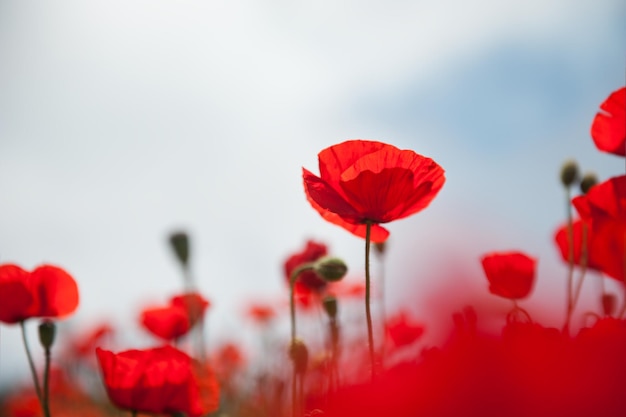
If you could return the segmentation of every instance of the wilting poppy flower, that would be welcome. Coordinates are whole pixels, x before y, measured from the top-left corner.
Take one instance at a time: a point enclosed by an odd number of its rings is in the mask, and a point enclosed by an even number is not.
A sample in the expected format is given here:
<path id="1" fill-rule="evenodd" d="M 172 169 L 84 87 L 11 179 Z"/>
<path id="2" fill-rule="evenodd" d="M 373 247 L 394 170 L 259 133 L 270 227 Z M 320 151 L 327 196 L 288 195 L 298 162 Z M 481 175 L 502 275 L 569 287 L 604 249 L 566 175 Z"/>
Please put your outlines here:
<path id="1" fill-rule="evenodd" d="M 481 261 L 485 273 L 490 285 L 489 290 L 492 294 L 511 299 L 520 299 L 528 296 L 534 284 L 535 274 L 536 260 L 520 252 L 502 252 L 500 253 L 491 253 L 484 256 Z"/>
<path id="2" fill-rule="evenodd" d="M 285 261 L 284 266 L 285 278 L 288 285 L 290 284 L 291 274 L 300 266 L 306 263 L 313 262 L 328 254 L 327 246 L 321 243 L 309 240 L 303 250 L 293 254 Z M 303 306 L 308 306 L 312 302 L 311 298 L 317 293 L 321 292 L 327 286 L 327 282 L 316 275 L 315 271 L 305 271 L 300 273 L 294 287 L 294 296 L 297 302 Z"/>
<path id="3" fill-rule="evenodd" d="M 401 150 L 391 145 L 375 141 L 359 140 L 351 140 L 326 148 L 318 154 L 320 177 L 303 168 L 304 186 L 308 201 L 326 220 L 342 227 L 361 238 L 366 236 L 366 223 L 372 223 L 370 239 L 374 242 L 384 242 L 390 232 L 378 225 L 407 217 L 427 207 L 437 194 L 443 185 L 445 180 L 443 169 L 431 159 L 418 154 L 410 150 Z"/>
<path id="4" fill-rule="evenodd" d="M 626 86 L 611 93 L 607 99 L 602 103 L 600 107 L 602 111 L 597 113 L 593 121 L 591 129 L 591 134 L 595 144 L 599 150 L 621 156 L 626 156 Z"/>
<path id="5" fill-rule="evenodd" d="M 14 264 L 0 265 L 0 321 L 11 324 L 35 317 L 64 317 L 74 312 L 78 306 L 79 298 L 77 285 L 74 279 L 64 270 L 58 267 L 49 265 L 42 265 L 29 272 Z"/>
<path id="6" fill-rule="evenodd" d="M 612 178 L 591 188 L 587 194 L 574 198 L 572 202 L 583 220 L 591 224 L 592 235 L 589 244 L 593 251 L 595 260 L 598 265 L 598 269 L 609 276 L 623 282 L 625 281 L 626 233 L 626 176 Z"/>
<path id="7" fill-rule="evenodd" d="M 219 388 L 212 372 L 193 360 L 186 353 L 169 346 L 145 350 L 128 350 L 117 354 L 98 348 L 96 352 L 102 373 L 105 387 L 111 402 L 121 409 L 138 412 L 171 414 L 177 412 L 183 412 L 192 417 L 204 415 L 218 409 Z"/>

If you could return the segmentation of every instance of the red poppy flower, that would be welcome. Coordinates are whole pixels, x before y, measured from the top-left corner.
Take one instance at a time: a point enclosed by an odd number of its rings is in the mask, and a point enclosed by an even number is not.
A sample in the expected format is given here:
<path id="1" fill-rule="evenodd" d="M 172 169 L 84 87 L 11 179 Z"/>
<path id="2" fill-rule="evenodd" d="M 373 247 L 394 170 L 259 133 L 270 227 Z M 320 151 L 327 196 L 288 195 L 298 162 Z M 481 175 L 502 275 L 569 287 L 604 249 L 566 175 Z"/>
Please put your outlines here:
<path id="1" fill-rule="evenodd" d="M 304 186 L 308 201 L 327 221 L 338 225 L 360 237 L 365 237 L 367 221 L 372 223 L 370 240 L 379 243 L 385 241 L 389 232 L 378 224 L 385 223 L 404 218 L 416 213 L 428 206 L 445 183 L 444 170 L 431 159 L 418 154 L 410 150 L 401 150 L 391 145 L 375 141 L 357 140 L 351 140 L 326 148 L 318 154 L 320 178 L 303 168 Z"/>
<path id="2" fill-rule="evenodd" d="M 611 93 L 607 99 L 602 103 L 600 107 L 602 111 L 597 113 L 593 121 L 591 129 L 591 135 L 596 145 L 599 150 L 621 156 L 626 156 L 626 86 Z"/>
<path id="3" fill-rule="evenodd" d="M 284 264 L 285 277 L 289 285 L 292 273 L 301 265 L 309 262 L 313 262 L 328 254 L 327 253 L 327 245 L 310 240 L 307 242 L 305 247 L 301 252 L 295 253 L 286 260 Z M 306 271 L 299 274 L 298 279 L 296 282 L 296 287 L 305 292 L 310 291 L 319 291 L 327 285 L 326 281 L 319 277 L 312 271 Z"/>
<path id="4" fill-rule="evenodd" d="M 387 334 L 394 346 L 399 347 L 406 346 L 411 344 L 422 336 L 424 332 L 424 326 L 411 322 L 408 317 L 406 312 L 402 311 L 396 315 L 389 318 L 385 326 Z"/>
<path id="5" fill-rule="evenodd" d="M 582 218 L 591 224 L 592 235 L 589 244 L 595 254 L 594 258 L 598 265 L 598 269 L 607 275 L 622 282 L 626 279 L 625 263 L 626 249 L 626 176 L 612 178 L 591 188 L 587 194 L 574 198 L 572 202 Z"/>
<path id="6" fill-rule="evenodd" d="M 256 303 L 250 306 L 247 310 L 247 315 L 251 318 L 258 323 L 264 324 L 270 322 L 276 315 L 276 311 L 273 307 L 269 305 Z"/>
<path id="7" fill-rule="evenodd" d="M 175 296 L 171 298 L 170 303 L 172 306 L 176 306 L 184 309 L 188 312 L 192 327 L 200 318 L 204 316 L 206 309 L 210 307 L 210 302 L 198 293 L 193 292 Z"/>
<path id="8" fill-rule="evenodd" d="M 203 315 L 207 307 L 211 304 L 199 294 L 195 293 L 189 293 L 172 297 L 169 305 L 152 307 L 144 309 L 141 314 L 140 319 L 141 324 L 148 330 L 155 335 L 167 341 L 176 339 L 186 334 Z"/>
<path id="9" fill-rule="evenodd" d="M 143 326 L 153 334 L 167 341 L 177 339 L 187 333 L 191 327 L 189 316 L 186 310 L 177 306 L 166 306 L 162 307 L 153 307 L 144 309 L 141 314 L 140 321 Z"/>
<path id="10" fill-rule="evenodd" d="M 102 373 L 105 387 L 111 402 L 121 409 L 138 412 L 171 414 L 177 412 L 183 412 L 192 417 L 204 415 L 218 408 L 219 389 L 213 374 L 181 351 L 169 346 L 145 350 L 128 350 L 117 354 L 98 348 L 96 352 Z"/>
<path id="11" fill-rule="evenodd" d="M 484 256 L 481 260 L 484 271 L 490 284 L 489 290 L 492 294 L 511 299 L 520 299 L 528 296 L 533 286 L 535 276 L 536 260 L 520 252 L 502 252 L 500 253 L 491 253 Z"/>
<path id="12" fill-rule="evenodd" d="M 590 224 L 580 219 L 576 219 L 572 224 L 573 240 L 573 263 L 576 265 L 582 265 L 583 234 L 583 230 L 586 226 L 586 250 L 587 252 L 586 267 L 592 269 L 600 270 L 601 266 L 597 259 L 603 255 L 597 251 L 597 249 L 590 244 L 592 232 Z M 558 249 L 564 262 L 569 262 L 569 249 L 568 226 L 565 224 L 557 229 L 554 238 Z"/>
<path id="13" fill-rule="evenodd" d="M 42 265 L 29 272 L 14 264 L 0 265 L 0 321 L 11 324 L 35 317 L 64 317 L 74 312 L 78 306 L 79 298 L 77 285 L 74 279 L 65 271 L 61 268 L 49 265 Z"/>

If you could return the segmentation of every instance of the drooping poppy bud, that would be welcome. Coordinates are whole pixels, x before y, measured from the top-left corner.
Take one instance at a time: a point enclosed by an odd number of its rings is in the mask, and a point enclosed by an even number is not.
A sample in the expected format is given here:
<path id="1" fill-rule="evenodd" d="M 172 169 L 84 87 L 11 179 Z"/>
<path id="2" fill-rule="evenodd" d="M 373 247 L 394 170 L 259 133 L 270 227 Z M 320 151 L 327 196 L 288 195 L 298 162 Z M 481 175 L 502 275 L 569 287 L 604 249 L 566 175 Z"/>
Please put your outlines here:
<path id="1" fill-rule="evenodd" d="M 341 259 L 334 257 L 322 257 L 316 261 L 313 267 L 315 273 L 326 281 L 331 282 L 339 281 L 346 275 L 347 271 L 347 267 L 345 263 Z"/>
<path id="2" fill-rule="evenodd" d="M 338 309 L 338 305 L 336 297 L 332 296 L 326 296 L 322 301 L 323 307 L 328 316 L 332 319 L 335 319 L 337 315 Z"/>
<path id="3" fill-rule="evenodd" d="M 298 339 L 294 339 L 289 347 L 289 353 L 290 357 L 294 362 L 296 373 L 301 374 L 306 372 L 308 364 L 308 350 L 305 344 L 302 340 Z"/>

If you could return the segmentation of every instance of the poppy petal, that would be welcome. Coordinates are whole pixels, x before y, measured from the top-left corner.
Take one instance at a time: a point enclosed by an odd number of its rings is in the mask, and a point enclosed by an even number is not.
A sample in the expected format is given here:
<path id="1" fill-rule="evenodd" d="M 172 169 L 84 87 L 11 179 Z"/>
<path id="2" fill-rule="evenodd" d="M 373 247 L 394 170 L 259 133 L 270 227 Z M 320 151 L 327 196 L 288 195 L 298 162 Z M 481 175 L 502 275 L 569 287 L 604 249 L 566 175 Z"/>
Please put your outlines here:
<path id="1" fill-rule="evenodd" d="M 78 288 L 76 282 L 67 272 L 60 268 L 49 265 L 42 265 L 34 270 L 31 275 L 34 282 L 37 287 L 40 300 L 39 310 L 37 315 L 43 317 L 60 317 L 68 315 L 74 312 L 78 306 L 79 300 Z"/>
<path id="2" fill-rule="evenodd" d="M 600 107 L 603 112 L 598 112 L 592 122 L 591 133 L 594 142 L 599 150 L 621 156 L 626 156 L 626 86 L 611 93 L 607 99 L 602 103 Z"/>
<path id="3" fill-rule="evenodd" d="M 30 283 L 30 274 L 18 266 L 11 264 L 0 265 L 0 321 L 10 324 L 19 322 L 32 316 L 36 302 L 35 298 L 36 294 L 32 289 Z"/>
<path id="4" fill-rule="evenodd" d="M 400 150 L 394 146 L 377 141 L 357 140 L 348 140 L 325 149 L 320 152 L 318 156 L 320 172 L 320 177 L 327 182 L 336 184 L 343 172 L 364 156 L 382 149 L 391 149 L 397 152 Z"/>

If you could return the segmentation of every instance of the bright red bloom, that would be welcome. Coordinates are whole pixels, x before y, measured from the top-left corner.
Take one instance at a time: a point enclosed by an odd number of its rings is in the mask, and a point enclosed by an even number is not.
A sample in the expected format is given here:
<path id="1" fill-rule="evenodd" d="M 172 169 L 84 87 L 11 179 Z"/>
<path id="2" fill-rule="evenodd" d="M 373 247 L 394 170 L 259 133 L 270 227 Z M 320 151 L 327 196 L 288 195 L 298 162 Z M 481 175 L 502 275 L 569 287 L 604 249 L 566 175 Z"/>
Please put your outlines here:
<path id="1" fill-rule="evenodd" d="M 587 194 L 574 198 L 572 202 L 583 220 L 591 224 L 592 235 L 589 244 L 595 254 L 594 258 L 598 265 L 598 269 L 607 275 L 622 282 L 626 279 L 626 195 L 626 176 L 612 178 L 591 188 Z"/>
<path id="2" fill-rule="evenodd" d="M 371 222 L 371 241 L 376 242 L 384 242 L 390 233 L 378 224 L 408 217 L 427 207 L 437 194 L 443 185 L 445 180 L 443 169 L 431 159 L 418 154 L 410 150 L 401 150 L 391 145 L 375 141 L 357 140 L 350 140 L 325 149 L 318 154 L 320 177 L 303 168 L 304 186 L 308 201 L 326 220 L 342 227 L 361 238 L 366 236 L 366 222 Z"/>
<path id="3" fill-rule="evenodd" d="M 74 279 L 64 270 L 58 267 L 47 265 L 38 266 L 33 272 L 29 272 L 14 264 L 0 265 L 0 321 L 11 324 L 35 317 L 63 317 L 72 313 L 76 310 L 79 301 L 78 288 Z"/>
<path id="4" fill-rule="evenodd" d="M 186 334 L 203 315 L 210 303 L 200 295 L 196 293 L 190 293 L 172 297 L 169 305 L 148 308 L 143 310 L 140 317 L 141 324 L 147 329 L 155 335 L 167 341 L 176 339 Z"/>
<path id="5" fill-rule="evenodd" d="M 610 94 L 608 98 L 602 103 L 600 107 L 602 111 L 597 113 L 593 121 L 591 129 L 591 135 L 596 145 L 599 150 L 621 156 L 626 156 L 626 87 L 623 87 Z"/>
<path id="6" fill-rule="evenodd" d="M 315 261 L 328 254 L 327 245 L 310 240 L 308 240 L 304 249 L 301 252 L 295 253 L 286 260 L 284 264 L 285 277 L 288 283 L 290 283 L 291 275 L 297 268 L 303 264 Z M 296 287 L 305 292 L 316 291 L 322 290 L 328 284 L 322 278 L 318 277 L 316 273 L 311 270 L 300 273 L 296 282 Z"/>
<path id="7" fill-rule="evenodd" d="M 212 372 L 192 360 L 186 353 L 169 346 L 145 350 L 128 350 L 117 354 L 98 348 L 96 352 L 102 373 L 105 387 L 111 402 L 121 409 L 138 412 L 171 414 L 175 412 L 183 412 L 192 417 L 204 415 L 218 409 L 219 388 Z"/>
<path id="8" fill-rule="evenodd" d="M 489 290 L 492 294 L 511 299 L 520 299 L 528 296 L 534 284 L 536 264 L 536 260 L 520 252 L 503 252 L 501 253 L 491 253 L 484 256 L 481 261 L 486 276 L 490 284 Z"/>

